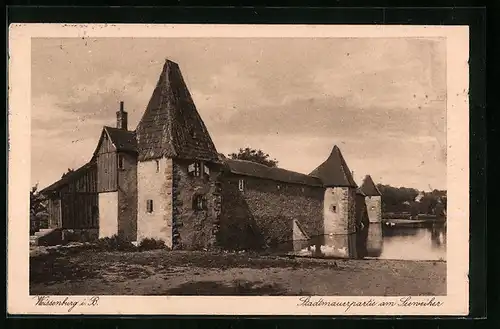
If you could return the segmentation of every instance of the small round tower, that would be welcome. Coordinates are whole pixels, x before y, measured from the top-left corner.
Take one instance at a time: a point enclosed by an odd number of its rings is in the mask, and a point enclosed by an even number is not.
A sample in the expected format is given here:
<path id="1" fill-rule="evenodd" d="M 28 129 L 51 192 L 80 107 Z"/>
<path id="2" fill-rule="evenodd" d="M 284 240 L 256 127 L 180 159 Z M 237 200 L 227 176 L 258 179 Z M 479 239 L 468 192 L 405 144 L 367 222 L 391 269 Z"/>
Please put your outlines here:
<path id="1" fill-rule="evenodd" d="M 365 200 L 369 219 L 370 223 L 380 223 L 382 219 L 382 201 L 381 199 L 382 195 L 379 190 L 376 186 L 372 179 L 370 175 L 366 175 L 360 188 L 360 189 L 365 195 Z"/>
<path id="2" fill-rule="evenodd" d="M 355 182 L 344 158 L 339 148 L 335 145 L 327 159 L 309 175 L 320 178 L 325 188 L 324 194 L 323 205 L 324 235 L 323 252 L 324 256 L 332 256 L 337 257 L 352 258 L 356 257 L 356 244 L 355 240 L 356 228 L 356 194 L 357 186 Z"/>

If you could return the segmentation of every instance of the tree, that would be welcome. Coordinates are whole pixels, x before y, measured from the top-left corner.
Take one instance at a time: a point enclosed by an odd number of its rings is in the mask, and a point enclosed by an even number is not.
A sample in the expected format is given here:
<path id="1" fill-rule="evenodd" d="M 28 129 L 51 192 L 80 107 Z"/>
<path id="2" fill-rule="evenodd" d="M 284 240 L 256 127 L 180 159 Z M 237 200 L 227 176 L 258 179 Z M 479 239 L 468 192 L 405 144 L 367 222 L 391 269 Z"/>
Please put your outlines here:
<path id="1" fill-rule="evenodd" d="M 47 209 L 46 200 L 44 196 L 38 192 L 38 184 L 32 187 L 30 194 L 30 235 L 37 231 L 40 228 L 45 228 L 49 226 L 47 221 L 49 216 Z"/>
<path id="2" fill-rule="evenodd" d="M 443 211 L 440 209 L 435 209 L 444 207 L 446 210 L 446 190 L 434 190 L 430 192 L 422 192 L 423 197 L 419 200 L 414 200 L 421 192 L 416 189 L 403 187 L 399 187 L 399 188 L 388 185 L 378 184 L 377 186 L 382 195 L 382 212 L 392 212 L 396 213 L 409 212 L 414 216 L 418 214 L 436 214 Z M 444 206 L 438 206 L 440 201 Z"/>
<path id="3" fill-rule="evenodd" d="M 377 184 L 377 186 L 382 195 L 382 212 L 406 212 L 411 211 L 414 207 L 413 203 L 416 196 L 418 195 L 419 191 L 415 189 L 402 187 L 397 188 L 389 185 Z"/>
<path id="4" fill-rule="evenodd" d="M 269 167 L 277 167 L 278 163 L 277 159 L 270 159 L 269 154 L 265 153 L 261 150 L 252 149 L 248 147 L 244 148 L 240 148 L 238 153 L 232 153 L 227 155 L 232 159 L 246 160 L 249 161 L 262 164 Z"/>

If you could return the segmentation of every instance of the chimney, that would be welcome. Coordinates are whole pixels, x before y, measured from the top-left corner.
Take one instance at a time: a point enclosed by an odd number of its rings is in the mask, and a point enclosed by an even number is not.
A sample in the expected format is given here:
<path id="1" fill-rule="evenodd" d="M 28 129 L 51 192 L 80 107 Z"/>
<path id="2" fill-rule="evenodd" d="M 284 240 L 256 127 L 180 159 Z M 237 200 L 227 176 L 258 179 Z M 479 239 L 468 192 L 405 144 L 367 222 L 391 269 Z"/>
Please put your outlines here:
<path id="1" fill-rule="evenodd" d="M 128 117 L 128 113 L 124 111 L 124 103 L 122 100 L 120 103 L 120 107 L 119 111 L 116 112 L 117 118 L 117 123 L 116 127 L 119 129 L 127 130 Z"/>

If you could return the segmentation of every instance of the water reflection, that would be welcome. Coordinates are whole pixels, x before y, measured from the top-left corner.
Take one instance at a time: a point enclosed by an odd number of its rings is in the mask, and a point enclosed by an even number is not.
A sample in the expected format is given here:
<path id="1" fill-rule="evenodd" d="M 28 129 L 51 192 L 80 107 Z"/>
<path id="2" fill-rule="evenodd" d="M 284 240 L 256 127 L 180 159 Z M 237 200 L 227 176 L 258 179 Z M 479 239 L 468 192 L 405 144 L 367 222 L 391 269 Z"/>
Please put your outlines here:
<path id="1" fill-rule="evenodd" d="M 314 257 L 370 258 L 412 260 L 446 260 L 446 226 L 442 224 L 426 224 L 420 227 L 408 227 L 416 223 L 404 222 L 394 226 L 388 226 L 383 223 L 369 223 L 369 225 L 361 225 L 356 234 L 318 236 L 308 240 L 294 240 L 293 245 L 295 255 Z"/>
<path id="2" fill-rule="evenodd" d="M 380 257 L 383 247 L 383 238 L 382 223 L 370 223 L 368 227 L 368 233 L 366 246 L 367 252 L 367 257 Z"/>
<path id="3" fill-rule="evenodd" d="M 370 223 L 366 244 L 367 256 L 383 259 L 433 260 L 446 260 L 446 226 L 442 224 L 430 224 L 425 227 L 388 227 L 384 225 L 376 223 Z"/>

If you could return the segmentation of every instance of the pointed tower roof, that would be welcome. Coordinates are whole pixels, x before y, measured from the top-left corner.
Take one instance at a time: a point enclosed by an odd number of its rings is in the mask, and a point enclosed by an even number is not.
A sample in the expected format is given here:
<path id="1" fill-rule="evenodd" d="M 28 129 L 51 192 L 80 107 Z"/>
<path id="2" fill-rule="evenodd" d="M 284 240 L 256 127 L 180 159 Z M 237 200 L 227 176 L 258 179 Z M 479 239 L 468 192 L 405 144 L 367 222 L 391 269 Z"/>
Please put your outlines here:
<path id="1" fill-rule="evenodd" d="M 335 145 L 330 155 L 325 162 L 324 162 L 308 175 L 314 176 L 320 178 L 325 186 L 340 186 L 357 187 L 357 186 L 352 176 L 352 174 L 345 161 L 339 148 Z"/>
<path id="2" fill-rule="evenodd" d="M 361 191 L 367 196 L 381 196 L 381 193 L 378 188 L 377 188 L 370 175 L 366 175 L 360 188 Z"/>
<path id="3" fill-rule="evenodd" d="M 219 162 L 218 153 L 205 125 L 198 112 L 182 76 L 178 64 L 167 59 L 164 65 L 158 81 L 145 111 L 136 129 L 138 158 L 141 161 L 158 158 L 165 156 L 174 158 L 195 159 L 208 161 Z"/>

